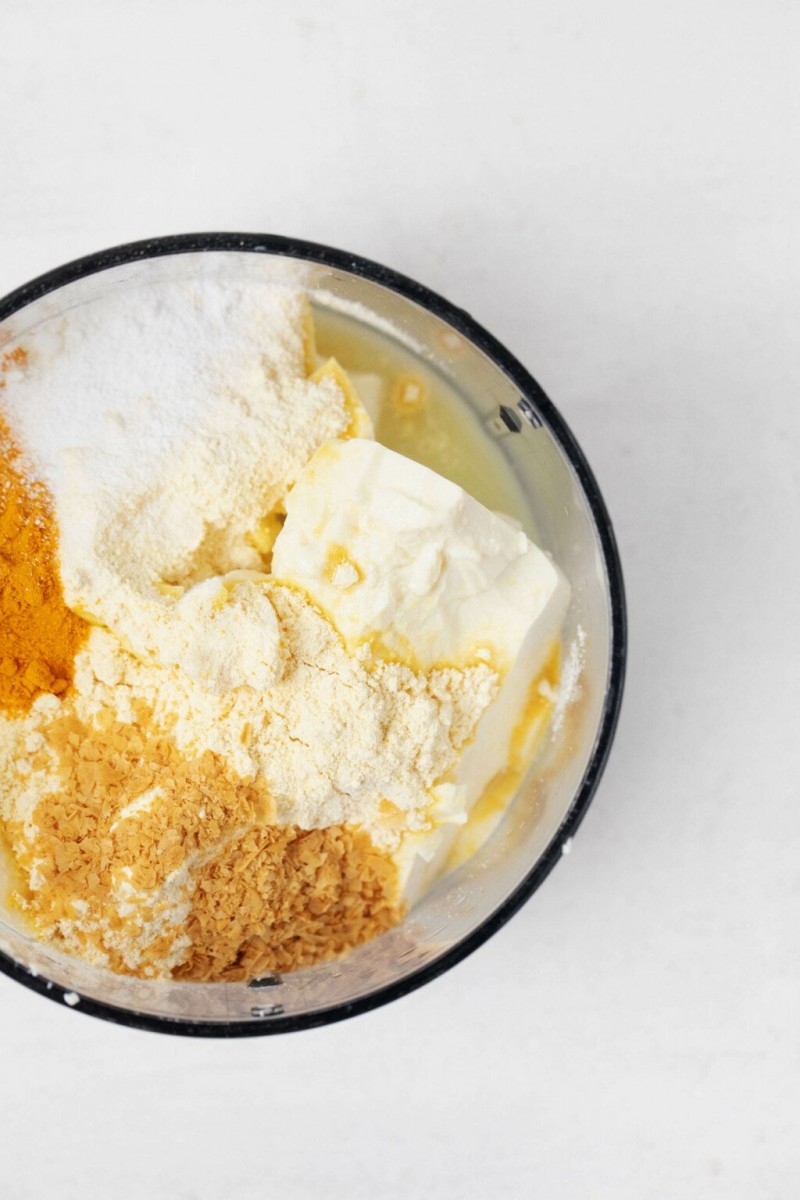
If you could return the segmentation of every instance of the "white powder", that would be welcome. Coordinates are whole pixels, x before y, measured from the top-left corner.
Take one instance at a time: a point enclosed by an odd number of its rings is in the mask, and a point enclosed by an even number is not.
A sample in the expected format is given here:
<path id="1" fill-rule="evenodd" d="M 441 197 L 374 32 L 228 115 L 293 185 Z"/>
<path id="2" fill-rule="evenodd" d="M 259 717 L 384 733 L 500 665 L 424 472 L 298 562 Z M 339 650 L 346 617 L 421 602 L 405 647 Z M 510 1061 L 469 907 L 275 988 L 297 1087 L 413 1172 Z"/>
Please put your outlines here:
<path id="1" fill-rule="evenodd" d="M 41 797 L 60 788 L 57 758 L 54 752 L 49 751 L 39 729 L 60 711 L 62 703 L 56 696 L 45 694 L 37 699 L 28 714 L 19 718 L 0 718 L 0 817 L 12 823 L 23 823 L 27 837 L 34 833 L 31 823 L 32 814 Z M 49 768 L 33 770 L 29 756 L 42 749 L 50 760 Z"/>
<path id="2" fill-rule="evenodd" d="M 571 705 L 579 699 L 581 694 L 581 682 L 585 661 L 586 632 L 582 626 L 578 626 L 575 636 L 569 644 L 562 666 L 558 687 L 550 698 L 554 700 L 554 704 L 550 727 L 552 736 L 556 737 L 562 730 L 567 712 Z"/>
<path id="3" fill-rule="evenodd" d="M 187 585 L 238 569 L 264 570 L 264 559 L 252 540 L 264 518 L 278 508 L 313 451 L 323 442 L 347 434 L 354 411 L 334 377 L 307 378 L 310 353 L 308 300 L 298 291 L 238 281 L 230 264 L 208 257 L 194 283 L 162 281 L 126 287 L 42 324 L 19 342 L 28 353 L 28 367 L 9 376 L 2 400 L 12 432 L 24 444 L 53 495 L 61 537 L 61 566 L 66 603 L 110 628 L 140 656 L 183 665 L 205 685 L 220 690 L 245 683 L 258 687 L 277 674 L 279 664 L 262 637 L 254 646 L 241 633 L 254 614 L 229 612 L 224 631 L 199 604 L 179 602 Z M 258 602 L 242 583 L 239 609 Z M 262 600 L 259 625 L 271 624 Z"/>

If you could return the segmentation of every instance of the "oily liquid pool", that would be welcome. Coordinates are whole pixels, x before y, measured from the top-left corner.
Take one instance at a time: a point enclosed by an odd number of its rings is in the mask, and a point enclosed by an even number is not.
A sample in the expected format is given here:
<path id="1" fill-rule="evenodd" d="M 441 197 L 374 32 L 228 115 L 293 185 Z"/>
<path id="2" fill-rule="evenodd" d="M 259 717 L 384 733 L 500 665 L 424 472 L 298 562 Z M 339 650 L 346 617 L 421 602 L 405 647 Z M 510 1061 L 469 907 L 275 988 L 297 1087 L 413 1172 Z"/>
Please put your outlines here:
<path id="1" fill-rule="evenodd" d="M 352 378 L 361 399 L 374 421 L 376 439 L 387 447 L 417 461 L 459 485 L 489 509 L 507 514 L 521 522 L 528 536 L 535 540 L 535 526 L 530 507 L 507 460 L 464 396 L 455 390 L 440 372 L 400 342 L 354 317 L 314 304 L 314 318 L 318 359 L 336 358 Z"/>

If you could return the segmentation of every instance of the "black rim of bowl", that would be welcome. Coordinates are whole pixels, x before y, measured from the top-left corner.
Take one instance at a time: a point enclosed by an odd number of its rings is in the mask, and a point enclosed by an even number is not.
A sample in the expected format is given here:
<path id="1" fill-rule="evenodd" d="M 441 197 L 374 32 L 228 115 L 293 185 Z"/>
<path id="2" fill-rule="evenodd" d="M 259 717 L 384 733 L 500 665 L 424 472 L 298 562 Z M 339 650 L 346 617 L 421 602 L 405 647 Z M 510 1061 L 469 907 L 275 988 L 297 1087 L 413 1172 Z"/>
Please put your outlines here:
<path id="1" fill-rule="evenodd" d="M 562 856 L 562 844 L 574 835 L 592 800 L 608 758 L 620 710 L 624 683 L 627 637 L 624 585 L 613 527 L 596 480 L 578 444 L 558 410 L 520 362 L 466 312 L 415 281 L 374 261 L 320 244 L 278 235 L 215 232 L 166 236 L 126 244 L 82 257 L 37 277 L 0 300 L 1 321 L 37 299 L 79 279 L 110 268 L 145 259 L 185 253 L 211 251 L 263 253 L 309 261 L 359 276 L 392 290 L 435 314 L 486 354 L 515 384 L 523 398 L 528 398 L 540 412 L 580 482 L 595 523 L 602 550 L 609 589 L 611 632 L 609 681 L 600 726 L 587 768 L 566 816 L 541 857 L 507 899 L 459 944 L 402 980 L 387 985 L 362 998 L 300 1016 L 277 1015 L 263 1019 L 219 1021 L 161 1017 L 115 1006 L 81 995 L 75 1010 L 116 1023 L 153 1031 L 201 1037 L 258 1036 L 318 1027 L 362 1013 L 393 1001 L 432 980 L 459 963 L 497 932 L 536 891 Z M 35 974 L 0 951 L 0 970 L 18 982 L 62 1004 L 76 1001 L 69 989 Z"/>

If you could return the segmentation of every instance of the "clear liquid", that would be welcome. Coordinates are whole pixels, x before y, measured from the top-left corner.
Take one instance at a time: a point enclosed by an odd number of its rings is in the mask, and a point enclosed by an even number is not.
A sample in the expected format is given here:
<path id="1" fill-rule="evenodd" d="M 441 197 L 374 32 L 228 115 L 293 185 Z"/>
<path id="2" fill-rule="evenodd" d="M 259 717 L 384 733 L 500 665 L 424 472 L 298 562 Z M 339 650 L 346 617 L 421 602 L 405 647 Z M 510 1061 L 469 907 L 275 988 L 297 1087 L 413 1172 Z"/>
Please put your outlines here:
<path id="1" fill-rule="evenodd" d="M 373 417 L 376 439 L 387 447 L 432 469 L 460 486 L 488 508 L 519 520 L 530 537 L 535 538 L 535 528 L 530 506 L 506 458 L 468 402 L 435 368 L 399 341 L 353 317 L 315 304 L 314 317 L 318 357 L 323 360 L 334 356 L 351 376 L 360 396 Z M 406 396 L 412 396 L 412 403 L 403 402 Z"/>

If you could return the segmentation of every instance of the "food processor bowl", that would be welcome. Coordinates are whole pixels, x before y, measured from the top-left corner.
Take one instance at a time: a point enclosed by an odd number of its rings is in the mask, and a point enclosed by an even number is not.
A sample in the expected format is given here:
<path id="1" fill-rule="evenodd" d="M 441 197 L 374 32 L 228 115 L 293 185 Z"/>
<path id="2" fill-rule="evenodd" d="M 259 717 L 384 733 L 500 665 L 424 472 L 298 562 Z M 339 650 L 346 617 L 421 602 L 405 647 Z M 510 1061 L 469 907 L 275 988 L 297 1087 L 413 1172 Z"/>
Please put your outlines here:
<path id="1" fill-rule="evenodd" d="M 120 288 L 132 288 L 159 278 L 192 280 L 204 255 L 232 256 L 243 279 L 299 284 L 311 294 L 315 308 L 332 310 L 400 342 L 463 399 L 465 420 L 477 421 L 502 458 L 502 469 L 513 474 L 529 508 L 537 542 L 561 566 L 573 589 L 563 637 L 565 669 L 573 673 L 574 691 L 557 706 L 558 718 L 494 832 L 465 863 L 440 878 L 397 927 L 339 959 L 289 973 L 238 983 L 163 982 L 124 977 L 67 956 L 32 937 L 12 911 L 0 906 L 0 969 L 23 984 L 75 1010 L 144 1029 L 194 1036 L 250 1036 L 305 1029 L 348 1017 L 399 997 L 450 969 L 494 934 L 540 886 L 569 845 L 594 795 L 611 746 L 621 702 L 625 664 L 626 632 L 623 582 L 611 522 L 591 470 L 562 417 L 523 365 L 466 313 L 419 284 L 374 262 L 328 247 L 273 235 L 214 233 L 165 237 L 126 245 L 79 259 L 28 283 L 0 301 L 0 345 L 23 332 L 35 345 L 36 327 Z"/>

